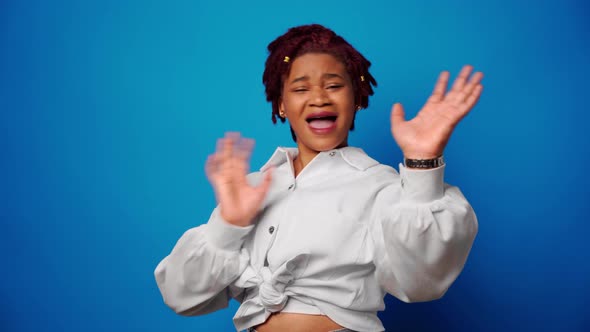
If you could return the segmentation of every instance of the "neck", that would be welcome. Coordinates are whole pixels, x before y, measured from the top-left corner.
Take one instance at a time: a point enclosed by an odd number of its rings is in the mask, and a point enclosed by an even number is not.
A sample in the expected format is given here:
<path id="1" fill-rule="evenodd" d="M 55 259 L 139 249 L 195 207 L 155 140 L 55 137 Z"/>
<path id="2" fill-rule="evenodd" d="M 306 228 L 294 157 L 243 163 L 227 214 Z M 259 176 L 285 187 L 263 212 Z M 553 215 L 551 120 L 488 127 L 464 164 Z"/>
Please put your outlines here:
<path id="1" fill-rule="evenodd" d="M 302 170 L 310 163 L 312 159 L 319 154 L 319 151 L 315 151 L 307 148 L 298 143 L 298 153 L 297 157 L 293 160 L 293 165 L 295 176 L 296 178 Z"/>
<path id="2" fill-rule="evenodd" d="M 293 165 L 295 176 L 296 178 L 300 173 L 320 152 L 312 149 L 298 142 L 297 144 L 298 148 L 298 153 L 297 157 L 293 160 Z M 335 148 L 340 148 L 348 146 L 347 139 Z"/>

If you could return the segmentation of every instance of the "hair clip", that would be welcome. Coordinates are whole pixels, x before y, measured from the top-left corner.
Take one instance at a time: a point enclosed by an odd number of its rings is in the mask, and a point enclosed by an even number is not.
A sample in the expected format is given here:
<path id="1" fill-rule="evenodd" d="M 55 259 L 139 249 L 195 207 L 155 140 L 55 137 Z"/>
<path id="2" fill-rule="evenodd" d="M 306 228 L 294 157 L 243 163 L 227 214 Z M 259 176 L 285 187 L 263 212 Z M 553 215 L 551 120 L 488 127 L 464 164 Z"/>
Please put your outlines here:
<path id="1" fill-rule="evenodd" d="M 285 56 L 283 61 L 286 63 L 288 63 L 290 61 L 290 57 L 289 56 Z"/>
<path id="2" fill-rule="evenodd" d="M 363 83 L 365 80 L 364 76 L 362 75 L 361 74 L 360 78 Z"/>

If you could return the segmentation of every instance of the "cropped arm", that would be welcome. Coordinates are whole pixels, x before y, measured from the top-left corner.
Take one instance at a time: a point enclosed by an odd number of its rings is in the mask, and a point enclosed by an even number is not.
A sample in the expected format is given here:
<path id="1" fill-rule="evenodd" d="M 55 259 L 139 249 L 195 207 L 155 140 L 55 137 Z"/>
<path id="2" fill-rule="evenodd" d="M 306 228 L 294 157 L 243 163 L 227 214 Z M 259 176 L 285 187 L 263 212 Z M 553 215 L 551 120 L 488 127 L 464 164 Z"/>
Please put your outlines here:
<path id="1" fill-rule="evenodd" d="M 430 170 L 410 170 L 400 164 L 400 175 L 395 174 L 393 183 L 383 186 L 377 195 L 375 201 L 371 232 L 374 243 L 374 254 L 377 271 L 377 277 L 382 287 L 388 292 L 404 302 L 416 302 L 433 300 L 442 297 L 461 271 L 465 263 L 478 229 L 477 219 L 473 210 L 458 188 L 443 183 L 445 166 Z"/>
<path id="2" fill-rule="evenodd" d="M 177 313 L 183 315 L 201 315 L 226 307 L 230 297 L 235 297 L 238 291 L 228 286 L 241 275 L 249 261 L 248 253 L 241 248 L 245 238 L 254 226 L 242 227 L 231 225 L 222 219 L 217 208 L 212 214 L 208 223 L 186 231 L 178 241 L 172 252 L 159 263 L 155 270 L 155 278 L 165 303 Z"/>

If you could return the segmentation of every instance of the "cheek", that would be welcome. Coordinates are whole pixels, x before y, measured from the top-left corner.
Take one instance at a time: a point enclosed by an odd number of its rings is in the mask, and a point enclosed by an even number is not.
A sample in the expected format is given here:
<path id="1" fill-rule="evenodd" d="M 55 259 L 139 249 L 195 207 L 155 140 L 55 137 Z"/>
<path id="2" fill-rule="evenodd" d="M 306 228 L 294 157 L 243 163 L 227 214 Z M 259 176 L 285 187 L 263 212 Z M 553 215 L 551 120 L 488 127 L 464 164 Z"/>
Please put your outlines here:
<path id="1" fill-rule="evenodd" d="M 295 96 L 286 96 L 284 99 L 283 106 L 286 112 L 292 111 L 290 112 L 297 111 L 304 103 L 304 102 L 303 98 Z"/>
<path id="2" fill-rule="evenodd" d="M 352 115 L 353 114 L 356 107 L 354 97 L 352 93 L 353 92 L 346 92 L 348 93 L 342 95 L 340 99 L 340 105 L 347 110 L 350 110 Z"/>
<path id="3" fill-rule="evenodd" d="M 350 126 L 353 122 L 355 117 L 356 111 L 356 107 L 352 93 L 350 93 L 343 97 L 341 105 L 346 109 L 346 124 Z"/>
<path id="4" fill-rule="evenodd" d="M 349 112 L 351 113 L 347 113 L 346 124 L 346 126 L 350 127 L 351 126 L 353 122 L 355 117 L 355 113 L 353 112 Z"/>

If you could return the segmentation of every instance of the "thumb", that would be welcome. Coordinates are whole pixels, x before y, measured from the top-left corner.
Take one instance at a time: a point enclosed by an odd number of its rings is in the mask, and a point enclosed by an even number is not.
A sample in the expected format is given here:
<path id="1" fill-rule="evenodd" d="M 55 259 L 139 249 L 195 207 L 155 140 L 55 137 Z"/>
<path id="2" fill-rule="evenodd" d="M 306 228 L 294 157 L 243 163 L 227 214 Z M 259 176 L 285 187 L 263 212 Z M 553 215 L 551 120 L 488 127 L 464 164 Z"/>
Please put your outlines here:
<path id="1" fill-rule="evenodd" d="M 256 189 L 257 198 L 260 202 L 263 201 L 270 187 L 272 180 L 272 174 L 274 170 L 274 167 L 272 167 L 267 170 L 265 174 L 262 182 Z"/>
<path id="2" fill-rule="evenodd" d="M 391 117 L 391 123 L 392 127 L 395 127 L 405 122 L 405 113 L 403 107 L 401 103 L 395 103 L 392 108 Z"/>

